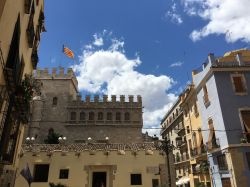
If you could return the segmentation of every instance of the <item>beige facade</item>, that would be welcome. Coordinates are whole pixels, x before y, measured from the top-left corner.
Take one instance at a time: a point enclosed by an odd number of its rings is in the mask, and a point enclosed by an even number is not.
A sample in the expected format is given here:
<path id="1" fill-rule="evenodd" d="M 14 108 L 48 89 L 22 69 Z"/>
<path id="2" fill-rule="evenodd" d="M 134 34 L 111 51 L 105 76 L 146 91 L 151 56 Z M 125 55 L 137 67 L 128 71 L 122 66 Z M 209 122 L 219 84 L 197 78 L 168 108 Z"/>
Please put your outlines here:
<path id="1" fill-rule="evenodd" d="M 164 168 L 165 160 L 165 156 L 153 143 L 121 144 L 97 143 L 84 143 L 86 144 L 54 145 L 24 145 L 19 167 L 19 172 L 28 164 L 35 181 L 30 185 L 33 187 L 46 187 L 49 182 L 65 184 L 69 187 L 93 187 L 102 185 L 105 187 L 127 187 L 132 186 L 155 187 L 161 185 L 162 176 L 160 171 Z M 27 187 L 27 181 L 20 175 L 16 180 L 16 187 Z M 43 175 L 48 175 L 43 178 L 42 174 L 39 171 L 38 164 L 48 164 L 49 168 L 47 171 L 43 170 Z M 63 176 L 60 174 L 60 170 L 68 170 L 67 176 Z M 136 178 L 135 180 L 132 175 Z"/>
<path id="2" fill-rule="evenodd" d="M 197 98 L 195 90 L 194 85 L 190 84 L 180 96 L 181 103 L 180 105 L 183 111 L 184 123 L 184 127 L 186 132 L 185 135 L 187 143 L 187 149 L 190 156 L 189 160 L 190 164 L 190 171 L 189 176 L 190 182 L 190 186 L 193 187 L 200 185 L 206 186 L 210 186 L 209 165 L 207 161 L 207 155 L 206 146 L 203 142 L 203 139 L 201 131 L 201 118 L 198 110 L 197 103 Z"/>
<path id="3" fill-rule="evenodd" d="M 20 147 L 23 134 L 23 126 L 27 120 L 28 112 L 27 108 L 23 107 L 23 100 L 19 99 L 24 95 L 17 95 L 17 91 L 20 87 L 20 83 L 25 74 L 31 74 L 36 67 L 38 60 L 37 52 L 40 39 L 40 33 L 45 30 L 44 25 L 44 19 L 43 8 L 44 4 L 43 0 L 36 0 L 32 1 L 26 0 L 21 0 L 17 1 L 13 0 L 4 0 L 0 2 L 0 112 L 0 187 L 12 186 L 13 182 L 13 177 L 16 172 L 16 168 L 18 151 Z"/>

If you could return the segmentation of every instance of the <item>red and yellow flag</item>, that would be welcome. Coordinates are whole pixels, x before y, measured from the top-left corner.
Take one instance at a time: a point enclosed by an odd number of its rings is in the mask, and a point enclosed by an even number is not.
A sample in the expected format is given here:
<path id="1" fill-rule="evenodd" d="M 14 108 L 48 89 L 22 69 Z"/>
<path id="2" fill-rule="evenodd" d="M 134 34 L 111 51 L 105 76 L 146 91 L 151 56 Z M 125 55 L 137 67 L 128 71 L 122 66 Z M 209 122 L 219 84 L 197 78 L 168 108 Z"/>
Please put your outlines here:
<path id="1" fill-rule="evenodd" d="M 74 59 L 72 58 L 74 58 L 74 54 L 72 50 L 70 50 L 67 46 L 66 48 L 63 44 L 63 53 L 70 58 Z"/>

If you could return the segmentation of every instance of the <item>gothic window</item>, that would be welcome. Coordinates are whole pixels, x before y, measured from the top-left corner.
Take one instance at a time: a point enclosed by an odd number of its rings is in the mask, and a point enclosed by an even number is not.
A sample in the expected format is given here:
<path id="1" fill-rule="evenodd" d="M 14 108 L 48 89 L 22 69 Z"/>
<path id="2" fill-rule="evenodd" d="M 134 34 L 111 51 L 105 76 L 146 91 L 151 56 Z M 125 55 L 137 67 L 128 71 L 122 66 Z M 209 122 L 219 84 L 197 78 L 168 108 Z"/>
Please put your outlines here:
<path id="1" fill-rule="evenodd" d="M 75 121 L 76 119 L 76 112 L 71 112 L 70 116 L 70 120 Z"/>
<path id="2" fill-rule="evenodd" d="M 58 101 L 57 97 L 53 97 L 52 104 L 54 106 L 58 105 L 57 104 L 57 100 Z"/>
<path id="3" fill-rule="evenodd" d="M 102 112 L 98 112 L 98 120 L 103 120 L 103 113 Z"/>
<path id="4" fill-rule="evenodd" d="M 125 115 L 125 121 L 129 121 L 130 120 L 130 116 L 129 112 L 126 112 Z"/>
<path id="5" fill-rule="evenodd" d="M 109 112 L 107 114 L 107 120 L 112 120 L 112 114 L 113 113 Z"/>
<path id="6" fill-rule="evenodd" d="M 89 120 L 94 120 L 94 112 L 89 112 Z"/>
<path id="7" fill-rule="evenodd" d="M 116 121 L 121 121 L 121 114 L 122 113 L 118 112 L 116 114 Z"/>
<path id="8" fill-rule="evenodd" d="M 84 112 L 80 112 L 80 120 L 83 121 L 85 120 L 85 113 Z"/>

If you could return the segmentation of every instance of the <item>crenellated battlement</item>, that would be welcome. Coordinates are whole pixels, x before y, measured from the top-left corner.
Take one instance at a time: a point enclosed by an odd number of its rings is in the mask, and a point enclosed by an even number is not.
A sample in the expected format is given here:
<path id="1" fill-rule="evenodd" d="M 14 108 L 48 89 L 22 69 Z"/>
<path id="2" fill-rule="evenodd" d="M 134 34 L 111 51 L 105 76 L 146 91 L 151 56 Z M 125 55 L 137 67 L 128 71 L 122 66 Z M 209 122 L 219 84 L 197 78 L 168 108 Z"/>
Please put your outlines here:
<path id="1" fill-rule="evenodd" d="M 59 78 L 59 79 L 66 78 L 76 78 L 75 74 L 74 73 L 72 68 L 67 68 L 67 70 L 64 69 L 66 68 L 56 68 L 48 69 L 50 68 L 45 68 L 43 69 L 38 69 L 34 71 L 34 77 L 37 78 L 54 78 L 52 79 Z"/>
<path id="2" fill-rule="evenodd" d="M 75 101 L 79 101 L 83 103 L 137 103 L 141 104 L 142 102 L 142 97 L 139 95 L 136 96 L 136 101 L 135 98 L 133 95 L 128 95 L 126 99 L 125 95 L 120 95 L 119 99 L 116 95 L 111 95 L 109 99 L 108 95 L 103 95 L 101 98 L 99 95 L 95 95 L 91 97 L 90 95 L 86 95 L 84 100 L 82 100 L 82 96 L 80 95 L 78 95 L 76 100 L 72 100 Z"/>

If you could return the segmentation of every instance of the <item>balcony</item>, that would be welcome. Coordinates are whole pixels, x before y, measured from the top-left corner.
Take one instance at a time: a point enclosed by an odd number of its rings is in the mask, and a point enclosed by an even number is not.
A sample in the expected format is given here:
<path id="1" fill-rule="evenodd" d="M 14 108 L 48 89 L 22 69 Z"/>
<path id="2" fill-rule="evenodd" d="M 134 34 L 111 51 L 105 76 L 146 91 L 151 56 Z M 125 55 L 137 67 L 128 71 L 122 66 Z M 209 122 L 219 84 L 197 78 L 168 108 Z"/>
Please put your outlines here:
<path id="1" fill-rule="evenodd" d="M 182 147 L 186 147 L 187 145 L 186 137 L 179 136 L 177 137 L 176 138 L 176 143 L 177 147 L 182 148 Z"/>
<path id="2" fill-rule="evenodd" d="M 220 148 L 220 145 L 219 138 L 213 138 L 211 142 L 207 142 L 206 145 L 207 145 L 207 149 L 208 151 L 212 151 L 212 150 Z"/>
<path id="3" fill-rule="evenodd" d="M 208 107 L 210 103 L 209 99 L 208 94 L 205 94 L 203 97 L 203 102 L 206 107 Z"/>
<path id="4" fill-rule="evenodd" d="M 183 123 L 184 122 L 180 122 L 175 128 L 175 130 L 174 128 L 175 133 L 179 134 L 181 132 L 185 130 Z"/>

